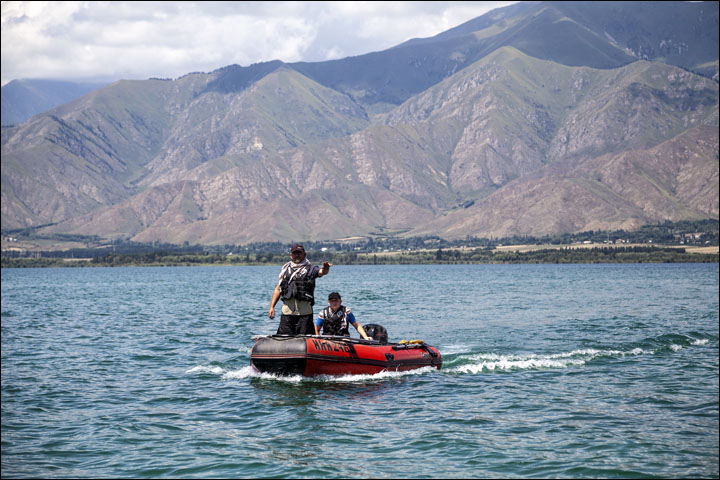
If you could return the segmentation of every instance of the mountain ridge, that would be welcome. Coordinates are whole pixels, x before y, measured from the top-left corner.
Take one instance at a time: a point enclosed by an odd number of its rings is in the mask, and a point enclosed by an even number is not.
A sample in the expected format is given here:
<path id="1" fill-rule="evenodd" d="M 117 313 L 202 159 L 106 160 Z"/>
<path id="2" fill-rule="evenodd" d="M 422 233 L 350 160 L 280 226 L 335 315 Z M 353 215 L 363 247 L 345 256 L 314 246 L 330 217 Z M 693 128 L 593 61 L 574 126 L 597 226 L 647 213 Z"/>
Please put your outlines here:
<path id="1" fill-rule="evenodd" d="M 2 87 L 0 117 L 0 123 L 5 126 L 21 123 L 33 116 L 56 106 L 73 100 L 95 90 L 102 88 L 107 83 L 80 82 L 43 79 L 18 79 L 10 82 Z"/>
<path id="2" fill-rule="evenodd" d="M 245 67 L 230 65 L 211 72 L 216 78 L 205 88 L 224 92 L 239 91 L 281 66 L 292 68 L 325 86 L 350 95 L 371 114 L 383 113 L 423 90 L 503 46 L 512 46 L 529 55 L 575 66 L 590 66 L 598 68 L 616 68 L 638 59 L 663 61 L 718 80 L 718 10 L 716 2 L 521 2 L 494 10 L 432 37 L 412 39 L 383 51 L 322 62 L 303 62 L 287 63 L 277 60 L 262 62 Z M 6 85 L 3 89 L 3 111 L 6 104 L 15 100 Z M 45 82 L 45 80 L 22 80 L 26 82 Z"/>

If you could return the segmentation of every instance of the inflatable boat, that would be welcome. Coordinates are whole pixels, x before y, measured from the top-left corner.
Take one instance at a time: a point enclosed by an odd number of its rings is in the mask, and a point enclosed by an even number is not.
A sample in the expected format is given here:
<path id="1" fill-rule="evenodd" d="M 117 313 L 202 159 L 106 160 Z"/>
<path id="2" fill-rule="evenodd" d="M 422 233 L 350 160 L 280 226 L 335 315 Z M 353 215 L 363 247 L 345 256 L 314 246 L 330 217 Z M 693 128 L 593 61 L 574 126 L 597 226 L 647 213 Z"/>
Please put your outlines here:
<path id="1" fill-rule="evenodd" d="M 251 363 L 257 371 L 282 375 L 300 375 L 305 376 L 374 374 L 387 371 L 405 371 L 430 366 L 440 370 L 442 363 L 441 353 L 434 347 L 426 344 L 420 340 L 413 340 L 409 342 L 387 343 L 380 340 L 368 340 L 337 336 L 305 335 L 289 336 L 285 334 L 253 337 L 256 341 L 251 352 Z"/>

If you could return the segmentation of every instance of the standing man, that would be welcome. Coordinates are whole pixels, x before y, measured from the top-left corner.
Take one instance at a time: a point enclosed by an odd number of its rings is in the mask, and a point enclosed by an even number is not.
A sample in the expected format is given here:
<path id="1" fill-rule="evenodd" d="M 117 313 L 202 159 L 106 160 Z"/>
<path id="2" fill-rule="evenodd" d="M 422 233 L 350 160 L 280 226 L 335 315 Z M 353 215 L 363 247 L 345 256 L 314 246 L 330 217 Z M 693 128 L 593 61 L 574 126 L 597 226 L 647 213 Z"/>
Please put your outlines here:
<path id="1" fill-rule="evenodd" d="M 298 243 L 291 247 L 290 253 L 291 261 L 283 266 L 279 276 L 279 281 L 273 293 L 268 314 L 271 319 L 275 317 L 275 305 L 281 297 L 283 301 L 280 321 L 277 334 L 291 335 L 302 334 L 311 335 L 315 333 L 313 318 L 314 292 L 316 278 L 328 274 L 332 264 L 324 262 L 322 268 L 311 264 L 306 258 L 306 253 L 304 247 Z"/>

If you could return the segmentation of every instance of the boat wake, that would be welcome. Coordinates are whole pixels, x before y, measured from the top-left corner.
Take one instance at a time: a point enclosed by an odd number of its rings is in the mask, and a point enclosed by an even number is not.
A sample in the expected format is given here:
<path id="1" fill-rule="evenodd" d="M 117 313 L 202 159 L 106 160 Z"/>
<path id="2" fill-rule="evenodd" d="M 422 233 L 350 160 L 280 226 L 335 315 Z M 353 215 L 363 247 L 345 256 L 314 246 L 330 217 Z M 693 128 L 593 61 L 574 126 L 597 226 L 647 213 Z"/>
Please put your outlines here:
<path id="1" fill-rule="evenodd" d="M 717 344 L 717 336 L 692 333 L 688 335 L 674 334 L 663 335 L 614 347 L 610 346 L 577 349 L 567 352 L 544 354 L 504 354 L 489 352 L 473 353 L 471 348 L 463 345 L 440 346 L 439 350 L 443 353 L 443 366 L 440 371 L 431 366 L 408 371 L 386 371 L 374 374 L 304 377 L 299 375 L 287 376 L 260 372 L 249 365 L 236 369 L 216 364 L 196 366 L 187 370 L 185 374 L 217 376 L 225 380 L 259 379 L 295 383 L 308 383 L 319 382 L 350 383 L 375 381 L 430 374 L 473 374 L 535 370 L 578 368 L 597 361 L 609 361 L 642 356 L 672 354 L 687 348 L 706 347 Z"/>
<path id="2" fill-rule="evenodd" d="M 219 376 L 225 380 L 257 379 L 272 380 L 290 383 L 307 383 L 318 382 L 351 383 L 384 380 L 409 376 L 426 374 L 432 372 L 439 372 L 435 367 L 425 367 L 407 371 L 385 371 L 372 375 L 368 374 L 354 375 L 332 376 L 323 375 L 312 377 L 305 377 L 298 375 L 285 376 L 276 374 L 272 374 L 258 371 L 250 365 L 237 370 L 229 369 L 225 369 L 219 366 L 197 366 L 186 371 L 186 374 L 207 374 Z"/>
<path id="3" fill-rule="evenodd" d="M 465 373 L 474 374 L 492 372 L 504 372 L 524 370 L 559 369 L 581 367 L 591 362 L 603 359 L 609 360 L 648 355 L 655 355 L 676 352 L 686 348 L 706 346 L 714 339 L 710 336 L 705 336 L 698 334 L 685 335 L 669 334 L 623 345 L 616 348 L 606 347 L 577 349 L 569 352 L 550 354 L 532 354 L 463 353 L 456 355 L 444 355 L 443 373 Z M 718 338 L 714 338 L 715 344 Z"/>
<path id="4" fill-rule="evenodd" d="M 446 362 L 445 373 L 470 373 L 474 374 L 485 372 L 565 368 L 581 366 L 592 360 L 601 357 L 619 357 L 631 355 L 641 355 L 649 353 L 642 349 L 636 348 L 628 352 L 617 350 L 582 349 L 564 353 L 544 355 L 531 354 L 521 355 L 503 355 L 491 353 L 483 353 L 468 355 L 461 355 Z"/>

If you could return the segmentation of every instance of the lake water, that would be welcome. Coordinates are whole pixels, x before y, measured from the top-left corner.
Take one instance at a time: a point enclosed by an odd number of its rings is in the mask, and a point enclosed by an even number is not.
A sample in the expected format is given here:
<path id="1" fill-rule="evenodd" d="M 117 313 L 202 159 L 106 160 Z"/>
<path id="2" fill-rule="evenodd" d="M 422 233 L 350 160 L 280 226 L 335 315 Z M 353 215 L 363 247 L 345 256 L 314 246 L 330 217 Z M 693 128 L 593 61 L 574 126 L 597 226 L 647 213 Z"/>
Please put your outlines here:
<path id="1" fill-rule="evenodd" d="M 135 478 L 192 477 L 321 477 L 389 478 L 644 477 L 718 477 L 718 264 L 633 265 L 476 265 L 336 266 L 318 281 L 316 314 L 330 291 L 339 290 L 362 324 L 379 323 L 387 327 L 391 341 L 423 339 L 443 353 L 443 369 L 334 378 L 275 377 L 254 372 L 249 358 L 253 335 L 273 333 L 278 325 L 266 313 L 280 267 L 2 269 L 2 477 L 131 477 Z"/>

